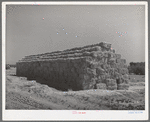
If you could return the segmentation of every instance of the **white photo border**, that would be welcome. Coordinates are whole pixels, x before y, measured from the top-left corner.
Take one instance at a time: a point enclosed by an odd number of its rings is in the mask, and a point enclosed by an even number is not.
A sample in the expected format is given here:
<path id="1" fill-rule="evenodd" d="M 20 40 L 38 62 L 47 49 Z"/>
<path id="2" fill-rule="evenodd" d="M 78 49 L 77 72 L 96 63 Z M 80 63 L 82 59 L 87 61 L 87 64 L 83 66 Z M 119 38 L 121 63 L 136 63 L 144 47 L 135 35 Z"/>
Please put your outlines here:
<path id="1" fill-rule="evenodd" d="M 144 1 L 136 1 L 114 2 L 109 1 L 105 2 L 91 2 L 93 1 L 88 2 L 74 1 L 75 2 L 70 1 L 66 2 L 42 2 L 36 1 L 38 2 L 33 1 L 35 2 L 2 2 L 2 119 L 6 121 L 15 120 L 24 120 L 22 121 L 37 120 L 39 121 L 44 120 L 57 120 L 61 121 L 66 120 L 93 120 L 148 120 L 149 116 L 149 106 L 148 87 L 148 38 L 148 2 Z M 145 5 L 145 110 L 140 110 L 141 113 L 135 114 L 129 114 L 129 112 L 135 112 L 135 110 L 126 110 L 122 111 L 116 110 L 97 110 L 99 111 L 93 110 L 76 110 L 78 112 L 86 112 L 86 114 L 75 114 L 71 113 L 75 110 L 7 110 L 5 108 L 5 102 L 6 96 L 5 91 L 6 69 L 6 42 L 6 15 L 6 5 L 33 5 L 31 4 L 38 5 L 90 5 L 139 5 Z"/>

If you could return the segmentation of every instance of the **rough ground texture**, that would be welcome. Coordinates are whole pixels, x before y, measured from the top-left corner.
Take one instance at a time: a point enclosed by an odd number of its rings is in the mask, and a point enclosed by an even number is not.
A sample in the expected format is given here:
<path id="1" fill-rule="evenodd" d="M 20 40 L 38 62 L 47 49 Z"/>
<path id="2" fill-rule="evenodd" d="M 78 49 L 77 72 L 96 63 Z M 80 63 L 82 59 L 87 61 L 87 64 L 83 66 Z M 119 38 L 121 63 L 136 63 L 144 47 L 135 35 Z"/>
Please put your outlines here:
<path id="1" fill-rule="evenodd" d="M 111 48 L 111 44 L 103 43 L 103 42 L 98 44 L 90 45 L 83 47 L 75 48 L 66 50 L 36 55 L 27 56 L 18 62 L 17 63 L 17 76 L 27 77 L 28 80 L 36 80 L 37 82 L 45 84 L 49 86 L 57 89 L 67 91 L 65 90 L 71 89 L 74 91 L 82 90 L 95 89 L 121 90 L 130 88 L 129 87 L 129 82 L 128 71 L 125 59 L 121 59 L 121 55 L 120 54 L 116 54 L 114 49 Z"/>
<path id="2" fill-rule="evenodd" d="M 16 74 L 16 70 L 15 68 L 11 68 L 6 71 L 6 109 L 24 109 L 39 110 L 37 109 L 43 110 L 47 109 L 58 110 L 144 110 L 145 108 L 145 80 L 144 82 L 145 77 L 143 76 L 138 76 L 134 75 L 130 76 L 131 81 L 129 83 L 130 85 L 129 90 L 105 90 L 97 89 L 89 90 L 71 91 L 63 92 L 65 91 L 60 91 L 46 85 L 35 82 L 37 81 L 31 80 L 27 80 L 27 78 L 23 77 L 17 77 Z"/>

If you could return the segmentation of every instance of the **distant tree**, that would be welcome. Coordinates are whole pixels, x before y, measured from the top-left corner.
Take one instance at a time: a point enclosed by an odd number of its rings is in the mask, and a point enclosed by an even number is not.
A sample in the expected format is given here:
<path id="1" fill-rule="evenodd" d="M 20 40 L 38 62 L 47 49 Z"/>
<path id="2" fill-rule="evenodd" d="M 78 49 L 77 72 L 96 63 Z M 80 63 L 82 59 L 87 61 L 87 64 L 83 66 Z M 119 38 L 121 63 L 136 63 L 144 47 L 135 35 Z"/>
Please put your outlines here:
<path id="1" fill-rule="evenodd" d="M 128 66 L 129 73 L 133 73 L 137 75 L 145 75 L 145 63 L 143 62 L 139 63 L 135 63 L 131 62 L 129 68 Z"/>

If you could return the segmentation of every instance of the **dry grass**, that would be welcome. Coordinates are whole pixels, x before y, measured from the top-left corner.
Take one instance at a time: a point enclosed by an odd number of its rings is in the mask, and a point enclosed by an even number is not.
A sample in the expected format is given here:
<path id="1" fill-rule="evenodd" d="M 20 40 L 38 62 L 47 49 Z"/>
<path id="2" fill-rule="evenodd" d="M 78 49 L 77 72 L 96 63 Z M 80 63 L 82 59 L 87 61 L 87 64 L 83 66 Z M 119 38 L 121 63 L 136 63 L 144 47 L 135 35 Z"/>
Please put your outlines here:
<path id="1" fill-rule="evenodd" d="M 128 90 L 103 90 L 97 89 L 81 91 L 74 91 L 70 90 L 65 92 L 59 91 L 55 89 L 42 84 L 38 83 L 35 81 L 29 81 L 25 78 L 23 77 L 19 77 L 15 76 L 15 68 L 11 68 L 13 69 L 7 70 L 6 87 L 6 109 L 35 109 L 35 110 L 39 109 L 43 109 L 64 110 L 141 110 L 145 109 L 145 83 L 142 81 L 144 80 L 143 76 L 130 76 L 130 78 L 136 78 L 135 82 L 130 82 L 130 89 Z M 139 80 L 139 82 L 136 81 Z"/>
<path id="2" fill-rule="evenodd" d="M 130 77 L 129 77 L 131 82 L 145 82 L 145 75 L 130 75 Z"/>

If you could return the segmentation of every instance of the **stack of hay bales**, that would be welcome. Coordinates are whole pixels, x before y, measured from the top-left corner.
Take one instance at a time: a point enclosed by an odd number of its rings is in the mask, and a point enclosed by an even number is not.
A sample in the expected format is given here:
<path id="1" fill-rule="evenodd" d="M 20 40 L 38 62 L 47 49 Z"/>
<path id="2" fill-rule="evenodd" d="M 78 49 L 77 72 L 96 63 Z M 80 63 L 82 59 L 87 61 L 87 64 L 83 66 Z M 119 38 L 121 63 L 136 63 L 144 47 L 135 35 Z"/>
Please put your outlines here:
<path id="1" fill-rule="evenodd" d="M 35 80 L 38 82 L 43 83 L 55 88 L 62 90 L 66 90 L 70 89 L 75 90 L 79 90 L 96 89 L 94 88 L 101 89 L 115 90 L 118 89 L 128 89 L 128 76 L 127 78 L 128 70 L 126 65 L 126 61 L 125 59 L 121 59 L 121 55 L 115 53 L 115 50 L 111 49 L 111 44 L 100 42 L 102 43 L 91 45 L 87 45 L 89 46 L 75 48 L 62 51 L 58 51 L 49 53 L 34 55 L 26 56 L 21 60 L 17 63 L 17 75 L 20 76 L 26 77 L 29 79 Z"/>

